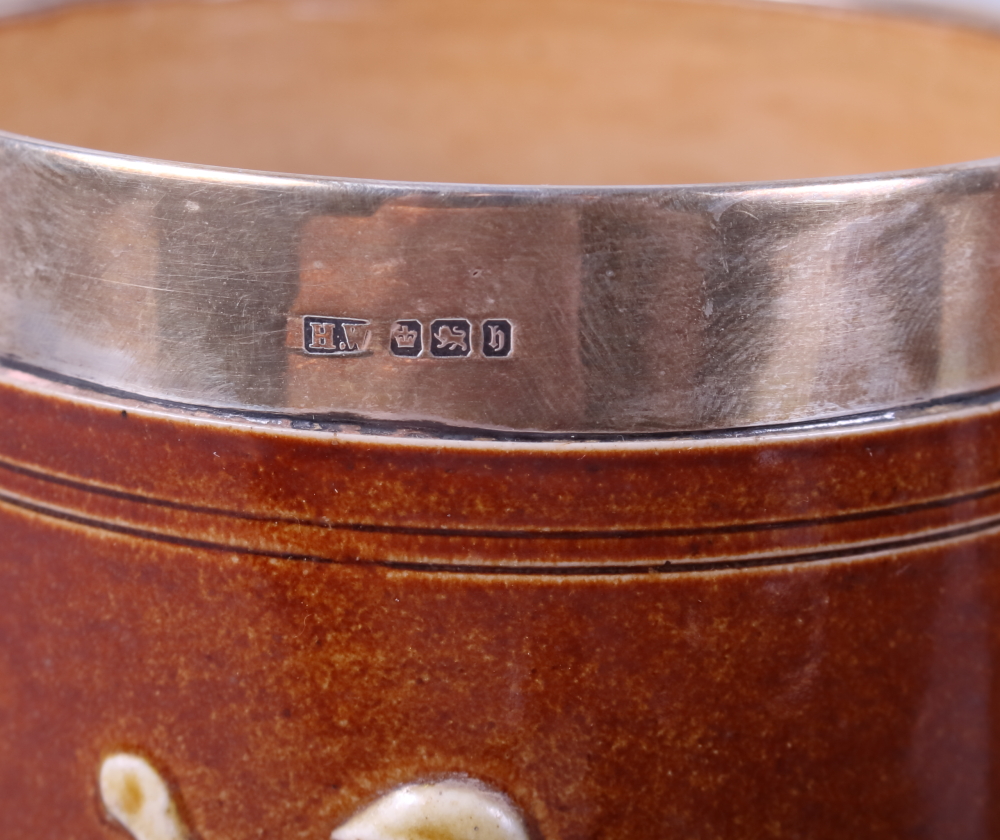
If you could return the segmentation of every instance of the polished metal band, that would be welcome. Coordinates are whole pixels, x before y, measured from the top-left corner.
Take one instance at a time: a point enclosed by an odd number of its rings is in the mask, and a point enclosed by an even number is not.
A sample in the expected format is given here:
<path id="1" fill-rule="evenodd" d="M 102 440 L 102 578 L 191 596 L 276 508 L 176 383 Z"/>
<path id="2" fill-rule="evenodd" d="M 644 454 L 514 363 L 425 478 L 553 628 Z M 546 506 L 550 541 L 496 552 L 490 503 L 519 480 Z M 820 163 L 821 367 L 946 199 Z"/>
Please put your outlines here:
<path id="1" fill-rule="evenodd" d="M 795 423 L 875 411 L 1000 387 L 1000 160 L 866 178 L 701 187 L 581 188 L 478 187 L 275 176 L 162 162 L 84 151 L 0 133 L 0 355 L 5 363 L 144 397 L 227 410 L 522 433 L 578 434 L 661 433 Z"/>

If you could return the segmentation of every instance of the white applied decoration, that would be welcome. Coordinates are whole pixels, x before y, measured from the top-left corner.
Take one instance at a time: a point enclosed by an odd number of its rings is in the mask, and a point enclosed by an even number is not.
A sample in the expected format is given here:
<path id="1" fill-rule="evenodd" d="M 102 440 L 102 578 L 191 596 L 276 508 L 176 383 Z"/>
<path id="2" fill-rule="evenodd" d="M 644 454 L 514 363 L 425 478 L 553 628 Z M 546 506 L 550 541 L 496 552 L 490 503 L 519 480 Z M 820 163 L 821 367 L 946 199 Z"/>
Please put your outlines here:
<path id="1" fill-rule="evenodd" d="M 178 814 L 166 783 L 146 759 L 136 755 L 125 753 L 117 753 L 106 757 L 101 766 L 99 776 L 99 786 L 102 801 L 109 814 L 129 832 L 135 840 L 187 840 L 188 834 Z"/>
<path id="2" fill-rule="evenodd" d="M 449 779 L 433 783 L 409 784 L 388 793 L 344 823 L 332 833 L 331 840 L 467 840 L 528 840 L 528 835 L 517 811 L 505 796 L 472 779 Z"/>

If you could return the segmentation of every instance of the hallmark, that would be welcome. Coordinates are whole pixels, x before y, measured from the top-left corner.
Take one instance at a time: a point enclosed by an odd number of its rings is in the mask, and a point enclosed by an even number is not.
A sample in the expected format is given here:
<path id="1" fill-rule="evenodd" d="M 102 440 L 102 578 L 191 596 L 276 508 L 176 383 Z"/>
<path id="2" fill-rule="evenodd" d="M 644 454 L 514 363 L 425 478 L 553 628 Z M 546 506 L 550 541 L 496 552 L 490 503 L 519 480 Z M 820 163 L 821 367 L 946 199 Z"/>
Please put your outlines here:
<path id="1" fill-rule="evenodd" d="M 370 321 L 362 319 L 318 316 L 304 316 L 303 321 L 303 344 L 305 353 L 319 355 L 358 355 L 366 352 L 371 341 Z"/>
<path id="2" fill-rule="evenodd" d="M 472 348 L 471 337 L 471 323 L 465 319 L 440 319 L 432 321 L 430 329 L 431 337 L 430 352 L 432 356 L 442 358 L 456 358 L 469 356 Z"/>
<path id="3" fill-rule="evenodd" d="M 423 350 L 423 326 L 419 320 L 400 320 L 393 323 L 390 333 L 390 351 L 393 355 L 405 357 L 419 357 Z"/>
<path id="4" fill-rule="evenodd" d="M 482 353 L 485 358 L 505 358 L 510 356 L 513 349 L 513 325 L 508 319 L 492 319 L 482 322 Z"/>
<path id="5" fill-rule="evenodd" d="M 509 319 L 497 318 L 482 321 L 478 330 L 468 318 L 444 318 L 431 321 L 428 330 L 426 322 L 411 317 L 393 321 L 388 331 L 388 351 L 393 356 L 407 358 L 421 357 L 426 352 L 432 358 L 466 358 L 480 356 L 487 359 L 506 358 L 512 356 L 514 341 L 514 324 Z M 370 319 L 306 315 L 302 317 L 303 349 L 308 355 L 353 356 L 373 353 L 372 342 L 374 336 L 378 335 L 378 342 L 385 350 L 383 326 L 373 326 Z"/>

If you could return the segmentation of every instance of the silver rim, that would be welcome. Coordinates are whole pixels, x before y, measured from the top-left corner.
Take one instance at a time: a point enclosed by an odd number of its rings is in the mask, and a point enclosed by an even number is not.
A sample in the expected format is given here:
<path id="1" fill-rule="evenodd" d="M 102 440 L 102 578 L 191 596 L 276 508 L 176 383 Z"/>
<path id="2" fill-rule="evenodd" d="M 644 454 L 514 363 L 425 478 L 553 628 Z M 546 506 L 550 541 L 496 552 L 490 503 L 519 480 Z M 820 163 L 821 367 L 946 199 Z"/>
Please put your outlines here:
<path id="1" fill-rule="evenodd" d="M 0 355 L 5 363 L 144 397 L 229 410 L 555 434 L 657 433 L 799 423 L 887 409 L 1000 388 L 1000 315 L 995 288 L 1000 266 L 1000 160 L 854 179 L 705 186 L 630 188 L 540 188 L 398 183 L 279 176 L 167 163 L 80 150 L 0 133 Z"/>

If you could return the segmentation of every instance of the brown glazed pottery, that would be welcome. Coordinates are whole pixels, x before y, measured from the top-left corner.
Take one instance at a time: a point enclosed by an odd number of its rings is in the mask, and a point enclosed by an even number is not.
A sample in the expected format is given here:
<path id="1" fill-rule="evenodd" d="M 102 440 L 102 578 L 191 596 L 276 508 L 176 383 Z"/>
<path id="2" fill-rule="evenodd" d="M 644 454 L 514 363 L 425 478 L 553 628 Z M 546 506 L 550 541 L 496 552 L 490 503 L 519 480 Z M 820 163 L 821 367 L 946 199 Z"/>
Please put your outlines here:
<path id="1" fill-rule="evenodd" d="M 989 837 L 996 823 L 994 657 L 997 647 L 1000 414 L 990 403 L 867 427 L 622 445 L 458 443 L 299 431 L 110 400 L 9 373 L 0 392 L 3 550 L 0 592 L 3 832 L 8 837 L 113 838 L 95 795 L 96 767 L 111 750 L 137 750 L 168 774 L 188 824 L 203 838 L 322 837 L 375 795 L 414 780 L 466 773 L 507 793 L 526 816 L 533 837 Z"/>
<path id="2" fill-rule="evenodd" d="M 0 22 L 0 128 L 0 195 L 0 837 L 4 840 L 649 840 L 735 838 L 983 840 L 1000 836 L 1000 707 L 993 697 L 1000 643 L 1000 309 L 1000 161 L 955 164 L 1000 149 L 1000 40 L 974 28 L 869 13 L 612 0 L 468 3 L 250 0 L 69 7 Z M 486 183 L 467 187 L 288 176 L 164 163 L 149 158 L 335 175 Z M 734 186 L 505 188 L 495 182 L 648 183 L 740 179 Z M 291 66 L 294 91 L 254 74 L 251 42 L 267 67 Z M 938 168 L 843 180 L 820 177 L 910 166 Z M 294 139 L 279 150 L 268 114 Z M 821 180 L 751 184 L 752 179 L 803 176 Z M 303 71 L 297 52 L 327 64 Z"/>

